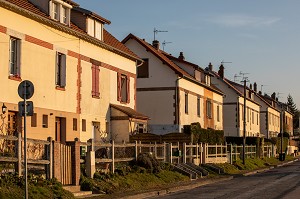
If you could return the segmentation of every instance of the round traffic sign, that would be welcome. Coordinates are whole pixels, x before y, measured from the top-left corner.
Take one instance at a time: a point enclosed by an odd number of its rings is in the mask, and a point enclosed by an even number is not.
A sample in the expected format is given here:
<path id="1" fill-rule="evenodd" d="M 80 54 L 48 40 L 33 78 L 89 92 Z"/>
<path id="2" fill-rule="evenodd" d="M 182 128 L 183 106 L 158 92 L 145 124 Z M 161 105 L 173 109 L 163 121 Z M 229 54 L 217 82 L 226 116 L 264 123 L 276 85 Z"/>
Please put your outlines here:
<path id="1" fill-rule="evenodd" d="M 18 92 L 19 96 L 23 99 L 29 99 L 33 96 L 34 92 L 34 86 L 32 82 L 28 80 L 25 80 L 21 82 L 18 87 Z"/>

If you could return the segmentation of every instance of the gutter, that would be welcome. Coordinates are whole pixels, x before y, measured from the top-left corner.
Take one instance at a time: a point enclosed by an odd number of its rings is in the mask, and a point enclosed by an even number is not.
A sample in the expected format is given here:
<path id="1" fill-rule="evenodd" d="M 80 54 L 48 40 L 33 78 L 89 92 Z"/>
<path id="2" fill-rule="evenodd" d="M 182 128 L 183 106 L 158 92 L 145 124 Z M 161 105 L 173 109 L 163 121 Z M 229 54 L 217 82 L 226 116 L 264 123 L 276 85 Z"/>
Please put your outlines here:
<path id="1" fill-rule="evenodd" d="M 180 122 L 179 117 L 179 80 L 183 78 L 184 77 L 180 77 L 176 79 L 175 82 L 175 110 L 176 124 L 179 125 L 179 120 Z"/>

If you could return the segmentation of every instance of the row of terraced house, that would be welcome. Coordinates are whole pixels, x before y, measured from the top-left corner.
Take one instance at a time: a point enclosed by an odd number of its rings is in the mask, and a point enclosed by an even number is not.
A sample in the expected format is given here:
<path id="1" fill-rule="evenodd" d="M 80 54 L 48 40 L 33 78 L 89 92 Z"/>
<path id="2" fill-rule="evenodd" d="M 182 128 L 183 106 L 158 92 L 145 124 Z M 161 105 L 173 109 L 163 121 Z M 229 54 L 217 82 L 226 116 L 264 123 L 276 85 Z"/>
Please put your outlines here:
<path id="1" fill-rule="evenodd" d="M 222 64 L 215 72 L 211 64 L 204 68 L 185 60 L 184 53 L 180 52 L 178 57 L 170 54 L 160 49 L 160 43 L 156 40 L 150 43 L 130 33 L 121 43 L 104 28 L 112 22 L 99 15 L 83 8 L 71 0 L 0 0 L 1 21 L 0 26 L 0 76 L 1 102 L 8 107 L 4 120 L 10 129 L 20 130 L 22 126 L 21 118 L 18 114 L 18 103 L 20 99 L 17 92 L 18 86 L 22 80 L 31 80 L 35 86 L 35 93 L 31 100 L 34 104 L 34 113 L 27 123 L 28 137 L 44 140 L 51 136 L 55 141 L 63 143 L 78 138 L 83 141 L 90 139 L 105 141 L 127 142 L 131 134 L 144 133 L 164 134 L 172 132 L 182 132 L 184 125 L 199 122 L 202 128 L 224 130 L 225 136 L 243 136 L 244 87 L 239 83 L 231 81 L 225 77 L 225 69 Z M 279 102 L 275 95 L 270 96 L 264 95 L 257 90 L 257 83 L 247 85 L 246 94 L 246 135 L 270 138 L 276 136 L 281 130 L 281 114 L 283 119 L 283 127 L 286 132 L 293 133 L 292 115 L 285 103 Z"/>

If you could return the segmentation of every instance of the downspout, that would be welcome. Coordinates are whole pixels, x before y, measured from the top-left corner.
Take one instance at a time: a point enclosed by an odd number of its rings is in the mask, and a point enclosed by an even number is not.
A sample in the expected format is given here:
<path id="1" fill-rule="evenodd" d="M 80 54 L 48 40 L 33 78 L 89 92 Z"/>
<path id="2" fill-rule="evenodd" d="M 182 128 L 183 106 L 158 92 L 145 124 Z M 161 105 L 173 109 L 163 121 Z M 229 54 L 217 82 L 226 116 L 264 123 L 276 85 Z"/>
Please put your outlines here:
<path id="1" fill-rule="evenodd" d="M 175 82 L 175 111 L 176 123 L 178 126 L 179 128 L 179 120 L 180 122 L 179 117 L 179 80 L 183 78 L 184 77 L 180 77 L 176 79 Z"/>

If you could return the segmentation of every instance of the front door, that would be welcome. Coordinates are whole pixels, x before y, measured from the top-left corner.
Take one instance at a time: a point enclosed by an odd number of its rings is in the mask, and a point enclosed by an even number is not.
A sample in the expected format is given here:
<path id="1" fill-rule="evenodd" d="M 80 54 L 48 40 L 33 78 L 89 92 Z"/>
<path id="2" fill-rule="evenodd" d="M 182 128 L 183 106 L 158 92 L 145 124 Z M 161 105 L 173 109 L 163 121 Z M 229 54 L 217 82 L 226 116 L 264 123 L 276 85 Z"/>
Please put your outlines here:
<path id="1" fill-rule="evenodd" d="M 55 125 L 55 141 L 56 141 L 60 142 L 61 140 L 61 118 L 57 117 L 56 116 Z"/>

